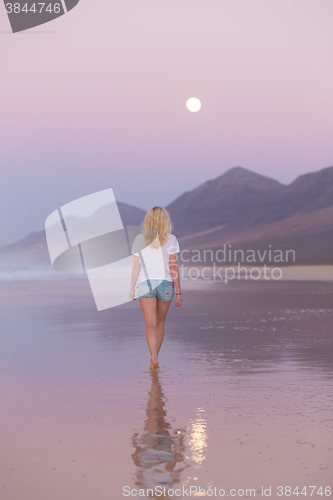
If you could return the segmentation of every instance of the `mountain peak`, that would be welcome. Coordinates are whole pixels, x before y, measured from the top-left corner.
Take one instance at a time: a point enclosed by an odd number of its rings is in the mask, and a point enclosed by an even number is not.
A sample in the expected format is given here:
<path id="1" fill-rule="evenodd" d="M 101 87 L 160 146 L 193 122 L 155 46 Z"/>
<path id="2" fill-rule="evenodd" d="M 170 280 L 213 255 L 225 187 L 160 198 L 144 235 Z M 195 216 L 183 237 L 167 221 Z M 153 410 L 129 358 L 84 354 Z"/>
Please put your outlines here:
<path id="1" fill-rule="evenodd" d="M 228 170 L 223 174 L 216 178 L 214 182 L 223 183 L 228 182 L 246 184 L 250 187 L 255 187 L 261 189 L 276 189 L 282 186 L 282 184 L 275 180 L 271 178 L 261 174 L 252 171 L 247 169 L 240 166 L 236 166 Z"/>
<path id="2" fill-rule="evenodd" d="M 228 170 L 215 179 L 208 180 L 191 191 L 184 193 L 188 196 L 196 196 L 200 193 L 205 193 L 207 199 L 216 195 L 219 196 L 226 190 L 234 189 L 235 191 L 244 190 L 251 190 L 255 192 L 267 192 L 276 191 L 286 186 L 271 178 L 244 168 L 239 165 Z"/>
<path id="3" fill-rule="evenodd" d="M 225 173 L 220 176 L 237 177 L 247 175 L 249 175 L 256 174 L 250 170 L 240 166 L 235 166 L 226 171 Z"/>

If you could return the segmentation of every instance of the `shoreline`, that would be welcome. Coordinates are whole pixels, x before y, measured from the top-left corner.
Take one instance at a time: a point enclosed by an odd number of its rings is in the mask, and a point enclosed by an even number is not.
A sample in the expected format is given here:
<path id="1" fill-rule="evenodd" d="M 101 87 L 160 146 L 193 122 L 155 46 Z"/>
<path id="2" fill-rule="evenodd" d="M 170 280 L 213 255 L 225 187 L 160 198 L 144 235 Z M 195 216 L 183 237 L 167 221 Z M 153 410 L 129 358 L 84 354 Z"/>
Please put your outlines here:
<path id="1" fill-rule="evenodd" d="M 324 266 L 291 266 L 280 268 L 282 272 L 282 279 L 273 279 L 269 278 L 269 268 L 267 268 L 266 280 L 263 274 L 256 280 L 257 270 L 253 275 L 256 277 L 252 280 L 249 274 L 252 269 L 259 269 L 248 266 L 242 266 L 242 268 L 247 267 L 248 277 L 246 278 L 244 272 L 237 276 L 237 266 L 232 266 L 228 267 L 227 282 L 221 270 L 220 276 L 214 279 L 212 267 L 206 266 L 196 266 L 195 269 L 201 274 L 197 279 L 189 278 L 185 273 L 181 280 L 181 287 L 185 290 L 196 290 L 213 289 L 217 283 L 226 284 L 236 283 L 255 282 L 266 283 L 295 281 L 296 282 L 324 282 L 328 283 L 333 281 L 333 266 L 327 265 Z M 55 272 L 54 277 L 37 275 L 28 279 L 17 279 L 0 280 L 0 298 L 15 296 L 56 296 L 60 297 L 66 295 L 87 295 L 93 299 L 90 285 L 87 276 L 83 275 L 70 275 L 66 276 Z M 232 274 L 231 268 L 235 271 L 235 279 L 230 279 Z M 204 274 L 205 278 L 201 277 L 204 269 Z"/>

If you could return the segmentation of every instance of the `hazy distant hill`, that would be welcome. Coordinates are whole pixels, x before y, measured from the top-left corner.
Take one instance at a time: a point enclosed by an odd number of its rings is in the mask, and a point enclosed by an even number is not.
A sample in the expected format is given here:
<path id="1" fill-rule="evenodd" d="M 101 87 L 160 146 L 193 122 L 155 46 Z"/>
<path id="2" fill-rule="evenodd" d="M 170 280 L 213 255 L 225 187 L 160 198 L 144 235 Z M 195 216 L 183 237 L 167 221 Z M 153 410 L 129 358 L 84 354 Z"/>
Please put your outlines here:
<path id="1" fill-rule="evenodd" d="M 225 244 L 232 244 L 233 248 L 246 249 L 252 248 L 261 251 L 268 247 L 284 249 L 294 249 L 296 253 L 296 264 L 333 264 L 333 167 L 324 168 L 318 172 L 302 175 L 289 185 L 283 185 L 278 182 L 240 167 L 235 167 L 216 179 L 207 182 L 190 192 L 185 193 L 167 207 L 170 213 L 175 226 L 174 232 L 178 236 L 183 249 L 207 248 L 216 249 L 220 248 Z"/>
<path id="2" fill-rule="evenodd" d="M 35 232 L 16 242 L 4 245 L 0 247 L 0 267 L 10 265 L 14 266 L 18 265 L 51 266 L 46 240 L 45 231 L 44 231 Z M 139 225 L 144 218 L 146 212 L 143 210 L 121 202 L 117 202 L 119 210 L 124 226 L 129 225 Z"/>
<path id="3" fill-rule="evenodd" d="M 139 225 L 143 220 L 146 214 L 146 211 L 128 204 L 120 202 L 117 202 L 118 207 L 121 218 L 124 226 L 135 225 Z"/>

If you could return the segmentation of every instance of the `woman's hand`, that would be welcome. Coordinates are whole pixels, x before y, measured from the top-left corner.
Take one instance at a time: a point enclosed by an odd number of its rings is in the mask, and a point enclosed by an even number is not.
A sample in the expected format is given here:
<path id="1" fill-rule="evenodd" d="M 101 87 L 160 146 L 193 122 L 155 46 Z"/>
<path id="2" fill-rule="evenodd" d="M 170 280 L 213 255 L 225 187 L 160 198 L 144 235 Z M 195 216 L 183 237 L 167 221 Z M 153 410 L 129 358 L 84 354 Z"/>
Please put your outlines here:
<path id="1" fill-rule="evenodd" d="M 183 301 L 182 296 L 183 295 L 176 295 L 177 301 L 176 299 L 175 305 L 176 307 L 180 307 L 181 306 Z"/>
<path id="2" fill-rule="evenodd" d="M 135 295 L 135 290 L 134 288 L 130 290 L 130 295 L 129 293 L 131 300 L 136 300 Z"/>

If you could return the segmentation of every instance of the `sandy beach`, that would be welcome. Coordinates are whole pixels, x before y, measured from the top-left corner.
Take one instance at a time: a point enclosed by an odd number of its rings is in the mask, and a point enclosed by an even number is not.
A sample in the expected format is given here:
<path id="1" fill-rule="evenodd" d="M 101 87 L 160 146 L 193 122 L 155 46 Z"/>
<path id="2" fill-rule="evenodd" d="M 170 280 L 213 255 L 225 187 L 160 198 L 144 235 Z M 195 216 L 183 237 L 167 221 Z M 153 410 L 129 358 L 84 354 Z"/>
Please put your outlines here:
<path id="1" fill-rule="evenodd" d="M 240 264 L 236 265 L 213 265 L 209 264 L 205 266 L 191 263 L 186 263 L 180 269 L 181 276 L 185 281 L 191 281 L 190 288 L 193 288 L 193 282 L 198 281 L 205 281 L 209 283 L 213 281 L 225 283 L 236 280 L 257 281 L 333 281 L 333 266 L 329 265 L 314 265 L 304 266 L 300 265 L 280 266 L 265 266 L 258 264 L 252 266 Z"/>
<path id="2" fill-rule="evenodd" d="M 270 496 L 277 499 L 281 486 L 284 497 L 297 490 L 318 499 L 328 496 L 328 487 L 332 487 L 332 451 L 333 395 L 332 282 L 316 280 L 256 281 L 235 280 L 226 285 L 220 282 L 184 282 L 184 305 L 179 309 L 172 306 L 167 321 L 166 334 L 160 357 L 160 372 L 152 377 L 149 371 L 149 355 L 145 339 L 143 317 L 137 301 L 97 313 L 88 281 L 70 280 L 2 282 L 0 286 L 2 351 L 0 380 L 2 389 L 1 462 L 1 499 L 6 500 L 103 500 L 132 498 L 141 491 L 141 498 L 147 498 L 147 488 L 154 489 L 155 498 L 184 498 L 200 495 L 199 488 L 205 490 L 206 496 Z M 159 496 L 157 488 L 165 488 L 165 494 Z"/>

